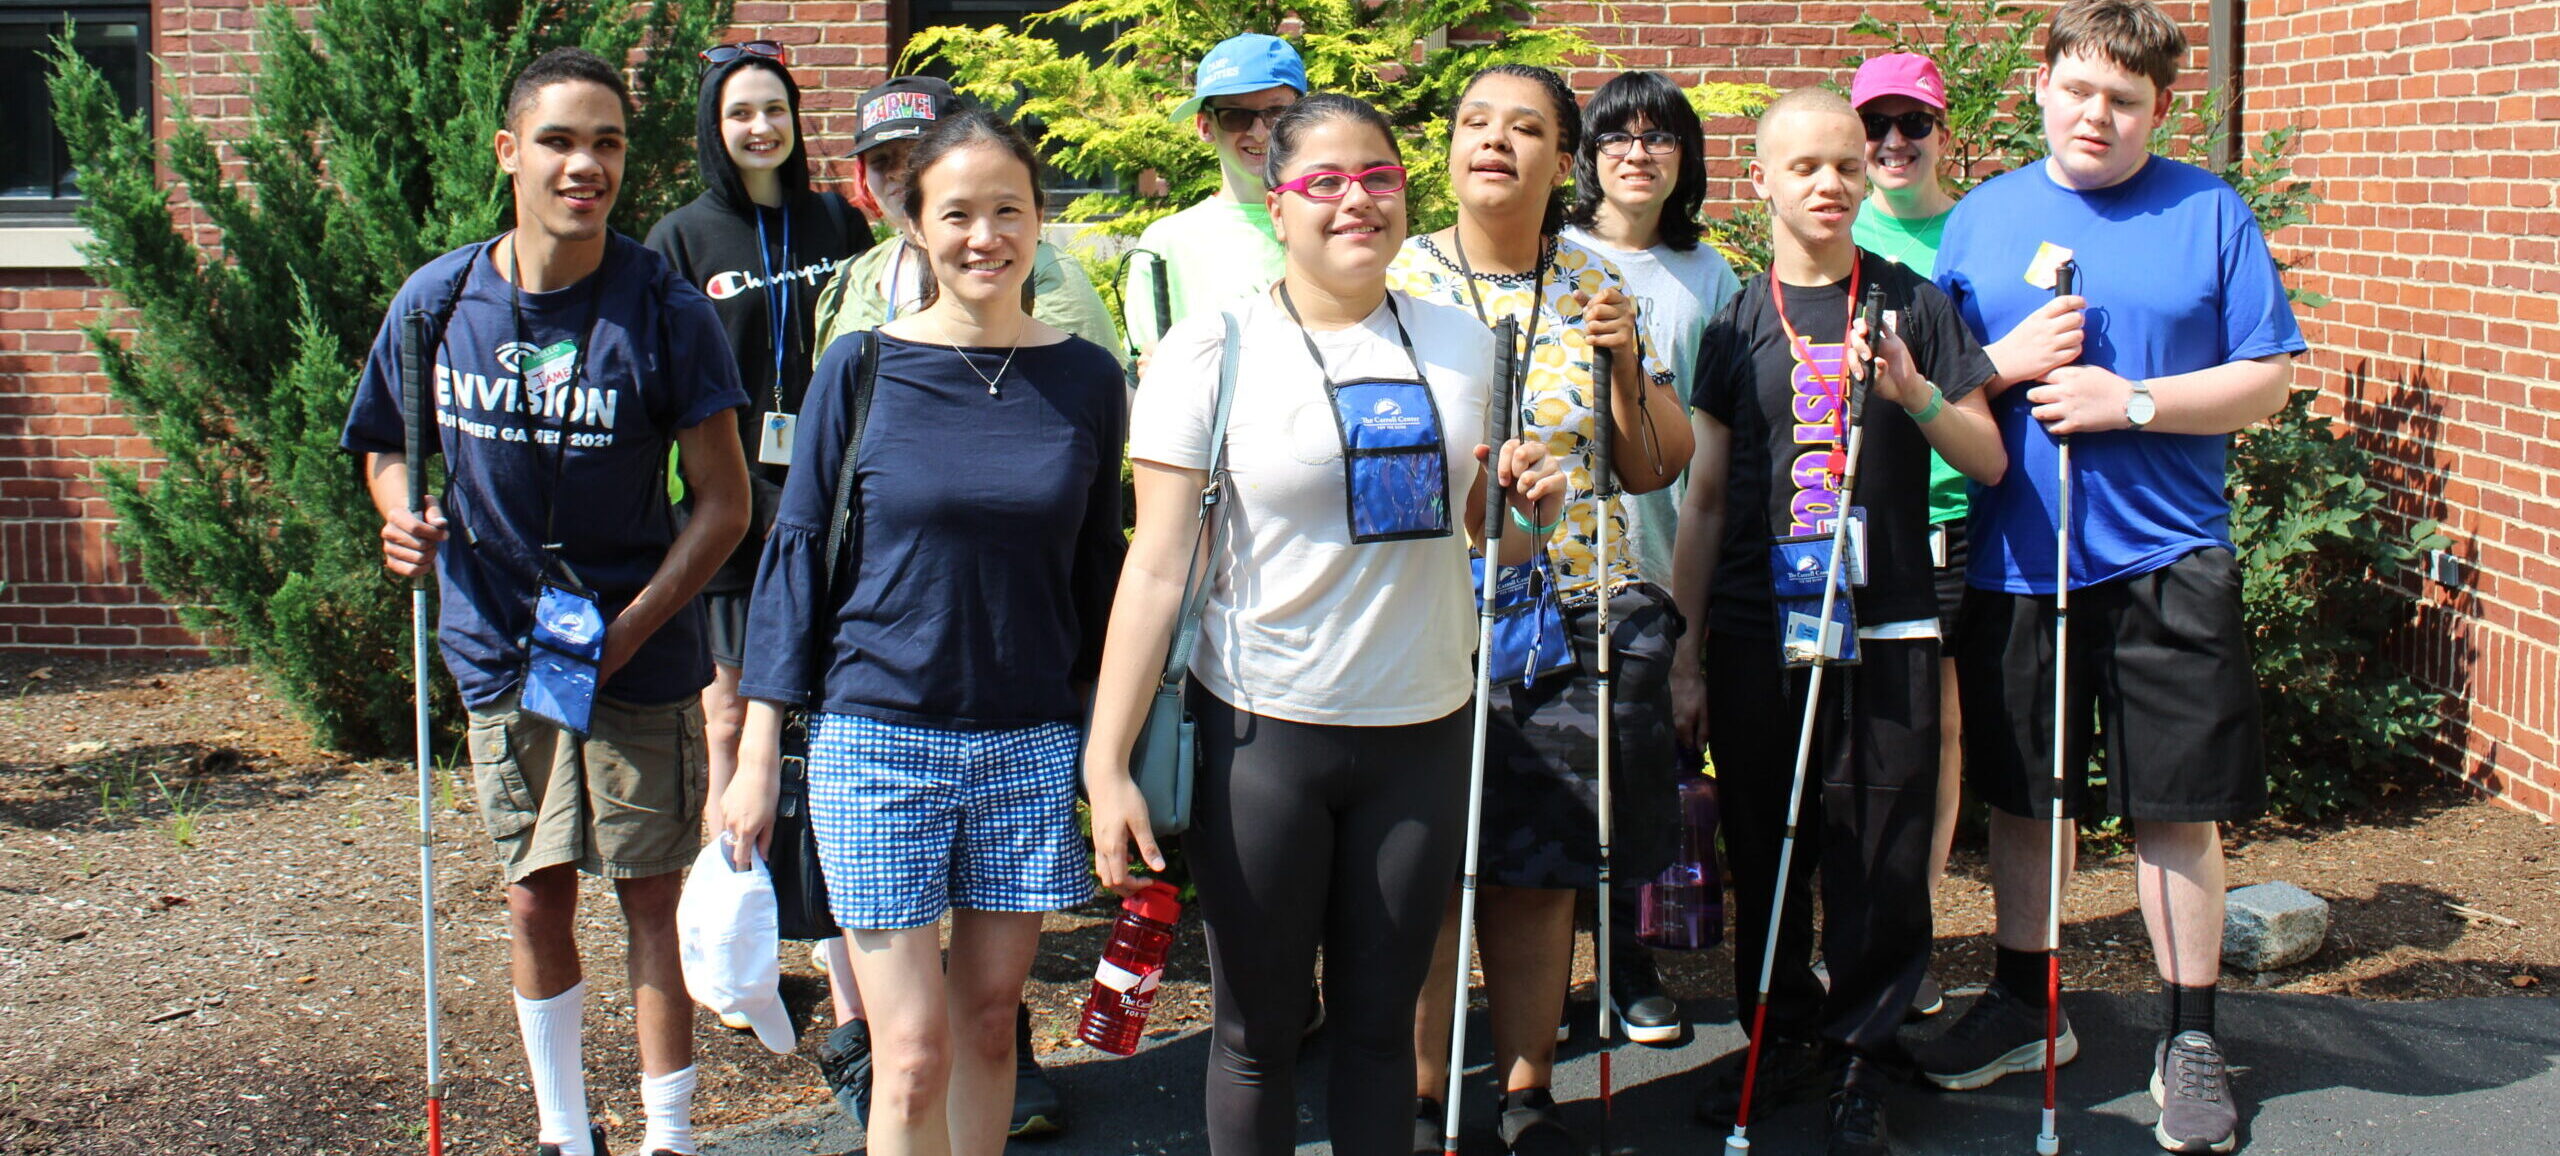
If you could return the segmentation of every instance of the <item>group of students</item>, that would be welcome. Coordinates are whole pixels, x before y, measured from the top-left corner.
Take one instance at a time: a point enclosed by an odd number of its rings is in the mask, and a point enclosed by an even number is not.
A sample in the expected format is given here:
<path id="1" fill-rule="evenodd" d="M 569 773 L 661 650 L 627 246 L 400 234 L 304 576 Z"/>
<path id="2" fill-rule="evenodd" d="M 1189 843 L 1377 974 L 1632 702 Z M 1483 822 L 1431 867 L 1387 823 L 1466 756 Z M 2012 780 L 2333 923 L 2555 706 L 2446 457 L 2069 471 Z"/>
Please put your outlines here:
<path id="1" fill-rule="evenodd" d="M 627 921 L 648 1153 L 691 1153 L 692 1013 L 676 963 L 673 900 L 706 828 L 743 864 L 774 830 L 787 713 L 806 710 L 809 815 L 841 939 L 819 946 L 837 1016 L 819 1061 L 877 1153 L 991 1152 L 1064 1116 L 1030 1060 L 1022 994 L 1044 913 L 1138 886 L 1167 863 L 1129 762 L 1196 564 L 1206 585 L 1187 689 L 1200 740 L 1193 822 L 1180 839 L 1206 926 L 1216 1012 L 1204 1096 L 1210 1149 L 1228 1156 L 1292 1149 L 1301 1037 L 1330 1008 L 1329 1129 L 1340 1152 L 1439 1150 L 1462 872 L 1477 872 L 1501 1141 L 1524 1155 L 1577 1151 L 1550 1092 L 1581 890 L 1657 873 L 1676 851 L 1675 783 L 1712 753 L 1736 898 L 1735 993 L 1760 1038 L 1709 1074 L 1697 1111 L 1711 1125 L 1826 1096 L 1832 1153 L 1889 1153 L 1885 1092 L 1910 1074 L 1959 1089 L 2044 1067 L 2052 744 L 2078 769 L 2104 735 L 2106 799 L 2073 781 L 2064 809 L 2127 815 L 2169 1016 L 2151 1083 L 2168 1151 L 2230 1151 L 2237 1114 L 2212 1021 L 2223 883 L 2218 825 L 2263 806 L 2257 715 L 2221 484 L 2228 434 L 2279 409 L 2300 338 L 2254 218 L 2215 176 L 2147 152 L 2187 42 L 2150 0 L 2071 0 L 2054 15 L 2035 90 L 2051 155 L 1952 202 L 1944 187 L 1946 86 L 1922 56 L 1871 59 L 1849 89 L 1789 92 L 1761 116 L 1748 176 L 1770 213 L 1770 269 L 1744 285 L 1701 235 L 1706 139 L 1684 94 L 1661 75 L 1625 73 L 1580 104 L 1552 71 L 1500 64 L 1475 75 L 1450 111 L 1446 164 L 1456 223 L 1412 236 L 1398 136 L 1375 107 L 1310 87 L 1285 41 L 1249 34 L 1217 45 L 1178 112 L 1219 154 L 1219 193 L 1150 227 L 1129 267 L 1126 345 L 1079 263 L 1044 241 L 1039 158 L 1013 125 L 926 77 L 895 78 L 858 102 L 851 202 L 814 189 L 783 49 L 758 40 L 707 50 L 697 122 L 703 193 L 637 243 L 609 229 L 630 106 L 617 71 L 578 49 L 546 54 L 516 79 L 494 149 L 515 190 L 515 228 L 436 259 L 403 285 L 365 367 L 342 440 L 363 457 L 394 574 L 438 573 L 443 651 L 467 705 L 479 808 L 506 871 L 512 973 L 545 1154 L 601 1155 L 583 1084 L 576 871 L 612 878 Z M 1991 804 L 1998 961 L 1987 991 L 1948 1031 L 1907 1043 L 1905 1019 L 1937 1011 L 1929 912 L 1963 782 Z M 1512 524 L 1487 564 L 1531 569 L 1568 645 L 1554 670 L 1492 673 L 1479 862 L 1465 865 L 1481 526 L 1497 501 Z M 535 615 L 572 591 L 602 612 L 592 719 L 559 725 Z M 1845 517 L 1855 561 L 1836 629 L 1779 593 L 1774 578 Z M 1641 1041 L 1677 1038 L 1682 1018 L 1632 937 L 1618 943 L 1606 1016 Z M 410 510 L 403 357 L 445 467 L 441 499 Z M 1796 869 L 1780 881 L 1802 717 L 1815 718 Z M 1800 655 L 1856 637 L 1810 712 Z M 2054 569 L 2061 438 L 2071 439 L 2069 575 Z M 2060 577 L 2087 621 L 2057 661 L 2051 618 Z M 1598 745 L 1612 742 L 1612 847 L 1599 846 Z M 1134 475 L 1135 531 L 1123 537 L 1123 451 Z M 671 447 L 686 497 L 666 501 Z"/>

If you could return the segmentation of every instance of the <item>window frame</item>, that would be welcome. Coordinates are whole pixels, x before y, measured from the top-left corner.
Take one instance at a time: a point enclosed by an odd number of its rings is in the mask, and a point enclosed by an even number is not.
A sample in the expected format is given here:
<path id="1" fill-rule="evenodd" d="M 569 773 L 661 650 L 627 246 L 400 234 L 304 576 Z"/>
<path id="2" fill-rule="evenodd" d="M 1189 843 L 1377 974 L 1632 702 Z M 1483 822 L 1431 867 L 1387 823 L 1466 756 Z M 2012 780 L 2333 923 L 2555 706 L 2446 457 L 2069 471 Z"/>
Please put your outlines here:
<path id="1" fill-rule="evenodd" d="M 136 30 L 136 92 L 125 94 L 134 102 L 128 108 L 142 110 L 156 127 L 157 115 L 155 104 L 159 81 L 154 51 L 154 5 L 147 0 L 69 4 L 40 2 L 36 0 L 0 0 L 0 27 L 56 29 L 68 23 L 107 23 L 132 25 Z M 89 202 L 82 196 L 0 196 L 0 229 L 61 230 L 75 225 L 75 211 Z M 42 114 L 47 150 L 60 147 L 60 131 L 53 123 L 49 101 Z M 57 183 L 66 174 L 55 173 Z"/>

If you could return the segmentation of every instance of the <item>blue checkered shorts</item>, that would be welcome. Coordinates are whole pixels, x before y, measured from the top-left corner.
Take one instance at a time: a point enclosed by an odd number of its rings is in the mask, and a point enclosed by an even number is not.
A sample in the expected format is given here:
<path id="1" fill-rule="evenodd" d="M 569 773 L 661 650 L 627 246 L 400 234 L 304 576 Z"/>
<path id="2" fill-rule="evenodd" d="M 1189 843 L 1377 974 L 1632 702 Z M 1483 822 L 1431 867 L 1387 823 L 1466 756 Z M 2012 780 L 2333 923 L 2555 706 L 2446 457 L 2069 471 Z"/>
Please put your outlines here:
<path id="1" fill-rule="evenodd" d="M 889 930 L 931 925 L 951 908 L 993 912 L 1047 912 L 1083 902 L 1093 894 L 1089 849 L 1074 820 L 1082 732 L 1070 723 L 1051 723 L 1001 730 L 948 730 L 825 712 L 818 716 L 810 743 L 811 816 L 834 917 L 846 929 Z"/>

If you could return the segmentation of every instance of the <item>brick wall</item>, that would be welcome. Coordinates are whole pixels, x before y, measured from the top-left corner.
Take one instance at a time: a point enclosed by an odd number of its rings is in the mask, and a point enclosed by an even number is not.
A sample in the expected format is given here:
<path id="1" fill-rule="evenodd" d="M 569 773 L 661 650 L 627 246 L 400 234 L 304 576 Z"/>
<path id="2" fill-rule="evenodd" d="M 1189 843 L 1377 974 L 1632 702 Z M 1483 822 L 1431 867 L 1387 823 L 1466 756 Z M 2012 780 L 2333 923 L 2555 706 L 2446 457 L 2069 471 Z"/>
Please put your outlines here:
<path id="1" fill-rule="evenodd" d="M 2542 815 L 2560 812 L 2560 540 L 2543 530 L 2560 519 L 2560 218 L 2553 195 L 2560 169 L 2560 6 L 2539 0 L 2260 0 L 2248 6 L 2245 127 L 2252 136 L 2279 123 L 2305 124 L 2299 166 L 2326 198 L 2309 223 L 2274 239 L 2310 286 L 2336 303 L 2303 316 L 2313 347 L 2296 380 L 2323 389 L 2331 409 L 2386 455 L 2398 506 L 2407 516 L 2445 519 L 2467 568 L 2461 588 L 2424 587 L 2427 603 L 2396 643 L 2425 678 L 2451 696 L 2448 731 L 2432 753 L 2441 766 Z M 77 273 L 0 271 L 0 581 L 0 647 L 181 647 L 185 638 L 104 542 L 108 513 L 86 471 L 86 456 L 143 452 L 110 404 L 75 327 L 103 304 Z M 1550 3 L 1542 20 L 1578 24 L 1615 59 L 1571 71 L 1583 92 L 1624 66 L 1661 69 L 1681 81 L 1759 81 L 1783 88 L 1846 77 L 1843 61 L 1880 45 L 1847 32 L 1863 11 L 1917 27 L 1928 19 L 1918 4 L 1742 3 Z M 740 31 L 785 41 L 804 87 L 804 119 L 821 158 L 842 154 L 854 97 L 890 65 L 896 9 L 884 0 L 746 0 L 737 10 Z M 212 116 L 239 115 L 245 104 L 231 55 L 247 51 L 248 0 L 187 0 L 161 4 L 155 35 L 164 85 Z M 1750 127 L 1738 119 L 1709 126 L 1713 201 L 1747 197 L 1735 143 Z M 2180 90 L 2206 87 L 2207 2 L 2166 3 L 2195 46 Z M 821 180 L 845 175 L 821 160 Z"/>
<path id="2" fill-rule="evenodd" d="M 2278 249 L 2299 262 L 2303 285 L 2334 298 L 2331 306 L 2303 314 L 2311 349 L 2296 379 L 2322 388 L 2327 405 L 2387 458 L 2383 479 L 2405 516 L 2444 520 L 2465 573 L 2455 588 L 2419 583 L 2426 607 L 2397 641 L 2422 678 L 2449 696 L 2448 727 L 2432 753 L 2439 765 L 2542 815 L 2560 817 L 2560 708 L 2560 427 L 2560 208 L 2560 6 L 2534 0 L 2256 1 L 2245 56 L 2248 130 L 2303 124 L 2298 166 L 2325 197 L 2309 223 L 2277 237 Z"/>

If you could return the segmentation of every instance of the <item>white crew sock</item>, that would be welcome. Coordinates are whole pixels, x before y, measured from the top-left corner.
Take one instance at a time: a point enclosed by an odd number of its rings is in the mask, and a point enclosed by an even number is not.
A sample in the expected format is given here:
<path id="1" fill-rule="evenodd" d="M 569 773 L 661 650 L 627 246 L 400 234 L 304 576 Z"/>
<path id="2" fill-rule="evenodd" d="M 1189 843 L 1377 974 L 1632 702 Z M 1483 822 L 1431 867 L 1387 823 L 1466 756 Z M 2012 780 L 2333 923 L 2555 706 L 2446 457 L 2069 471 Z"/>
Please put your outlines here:
<path id="1" fill-rule="evenodd" d="M 586 986 L 582 981 L 550 999 L 532 1000 L 517 992 L 515 1002 L 537 1105 L 539 1143 L 557 1145 L 563 1156 L 603 1156 L 591 1150 L 590 1135 L 591 1126 L 584 1079 L 581 1030 Z"/>
<path id="2" fill-rule="evenodd" d="M 662 1151 L 691 1155 L 695 1150 L 690 1118 L 690 1110 L 696 1085 L 697 1067 L 689 1066 L 678 1071 L 657 1076 L 642 1076 L 641 1088 L 646 1126 L 641 1151 L 653 1155 Z"/>

